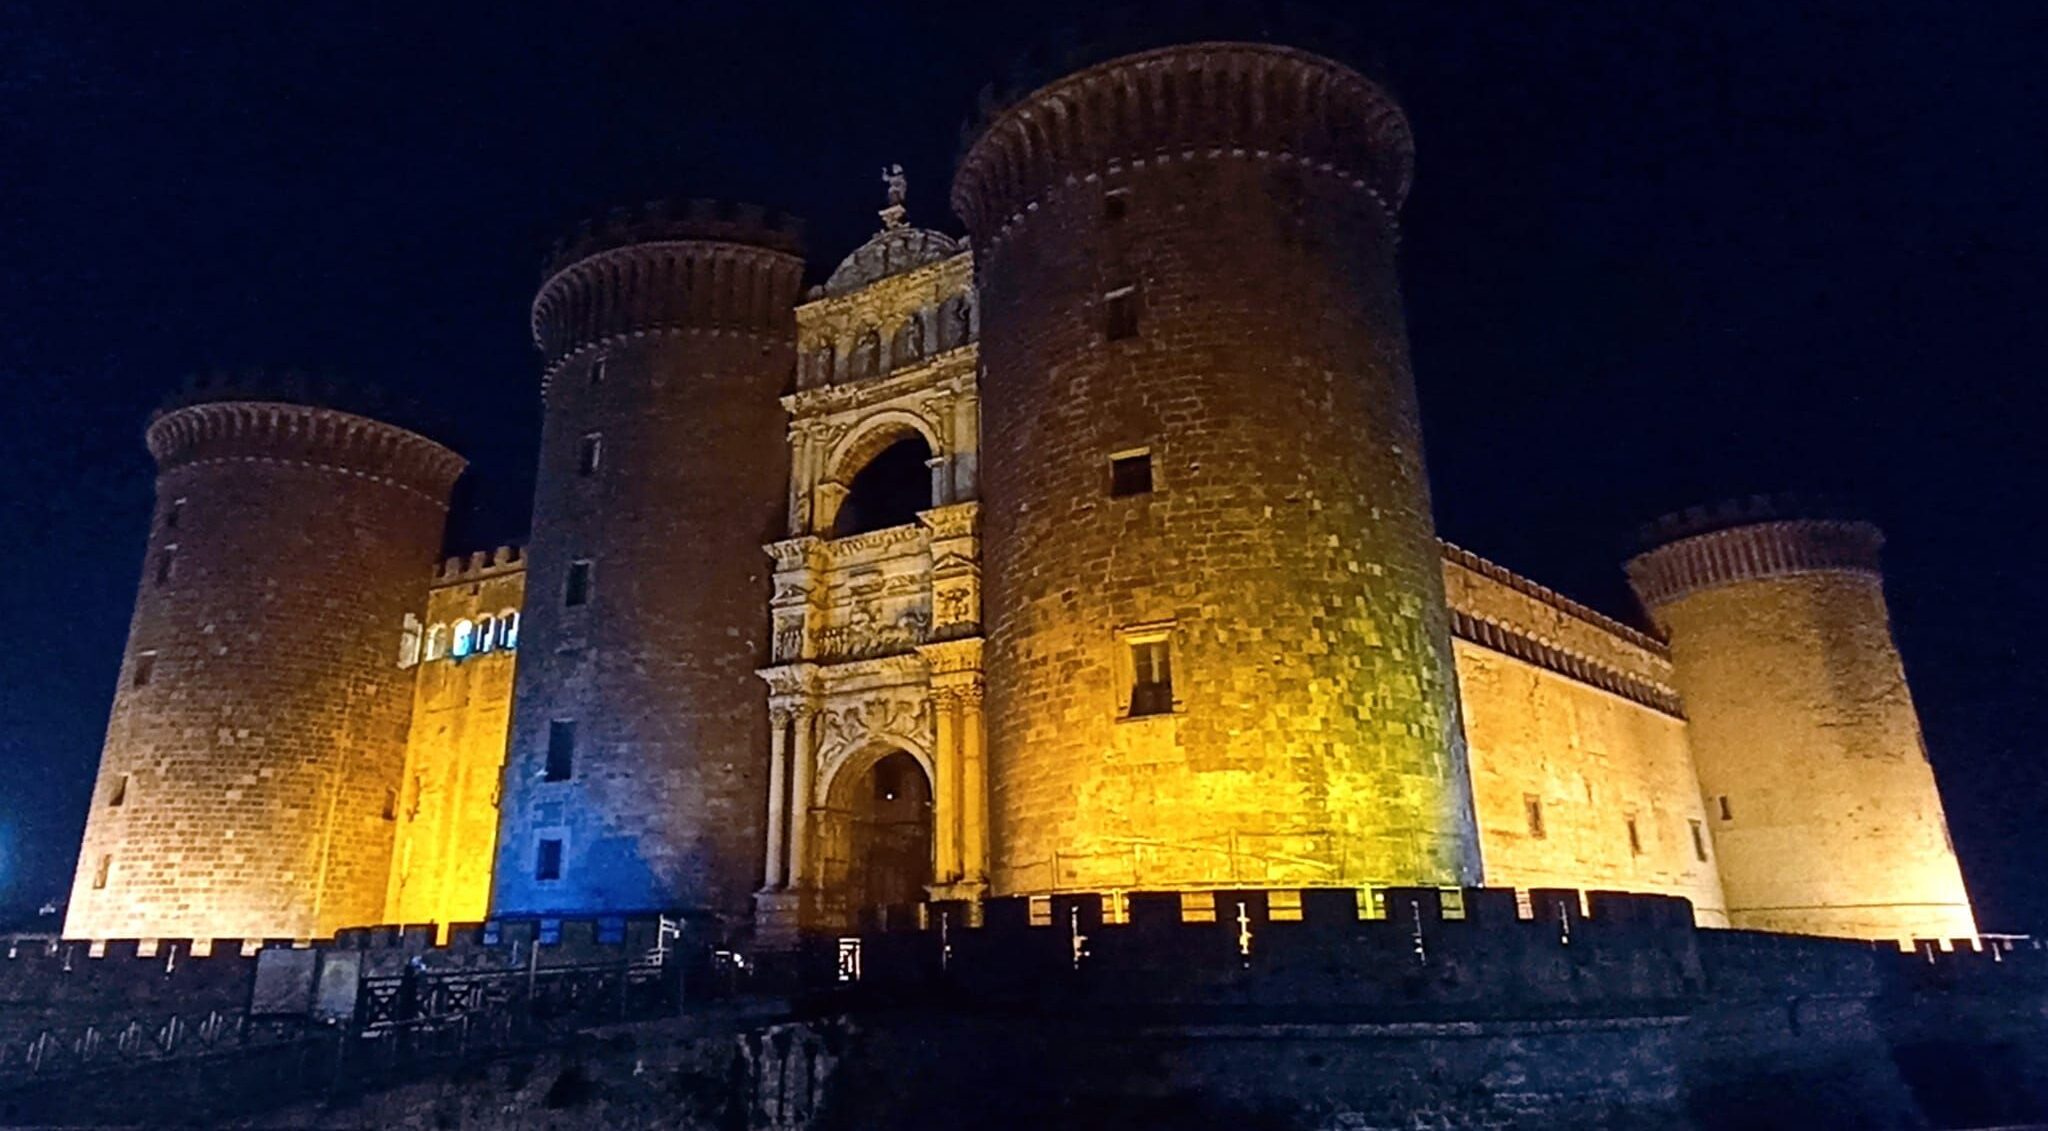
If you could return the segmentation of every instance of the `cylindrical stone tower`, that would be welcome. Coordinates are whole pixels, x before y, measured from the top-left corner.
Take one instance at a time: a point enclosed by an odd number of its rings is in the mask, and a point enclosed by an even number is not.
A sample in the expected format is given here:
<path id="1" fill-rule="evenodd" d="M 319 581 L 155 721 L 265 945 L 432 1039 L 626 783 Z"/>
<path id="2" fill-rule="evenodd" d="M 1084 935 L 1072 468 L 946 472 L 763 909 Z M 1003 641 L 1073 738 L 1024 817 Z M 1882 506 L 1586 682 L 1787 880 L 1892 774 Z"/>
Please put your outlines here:
<path id="1" fill-rule="evenodd" d="M 449 493 L 464 464 L 458 455 L 412 432 L 350 413 L 273 400 L 195 402 L 157 415 L 146 435 L 159 469 L 148 549 L 65 928 L 72 937 L 314 937 L 380 921 L 413 695 L 413 671 L 400 669 L 398 648 L 405 615 L 420 608 L 441 544 Z"/>
<path id="2" fill-rule="evenodd" d="M 765 696 L 755 670 L 766 663 L 771 564 L 762 546 L 781 535 L 787 504 L 786 418 L 779 401 L 794 372 L 796 302 L 804 269 L 795 222 L 699 202 L 674 210 L 654 205 L 580 234 L 559 253 L 533 305 L 533 333 L 546 361 L 544 418 L 528 566 L 527 600 L 493 894 L 494 914 L 603 913 L 655 910 L 709 911 L 744 923 L 761 870 L 768 734 Z"/>
<path id="3" fill-rule="evenodd" d="M 994 886 L 999 893 L 1144 887 L 1476 883 L 1479 860 L 1443 594 L 1395 267 L 1396 215 L 1409 181 L 1412 148 L 1404 116 L 1386 92 L 1342 65 L 1295 49 L 1218 41 L 1146 51 L 1075 72 L 993 111 L 969 145 L 952 191 L 972 234 L 982 303 L 987 681 Z"/>
<path id="4" fill-rule="evenodd" d="M 1670 645 L 1733 927 L 1880 939 L 1973 937 L 1975 925 L 1898 652 L 1892 640 L 1879 567 L 1880 532 L 1867 522 L 1800 518 L 1784 503 L 1762 500 L 1675 516 L 1652 528 L 1662 545 L 1628 563 L 1630 581 Z"/>

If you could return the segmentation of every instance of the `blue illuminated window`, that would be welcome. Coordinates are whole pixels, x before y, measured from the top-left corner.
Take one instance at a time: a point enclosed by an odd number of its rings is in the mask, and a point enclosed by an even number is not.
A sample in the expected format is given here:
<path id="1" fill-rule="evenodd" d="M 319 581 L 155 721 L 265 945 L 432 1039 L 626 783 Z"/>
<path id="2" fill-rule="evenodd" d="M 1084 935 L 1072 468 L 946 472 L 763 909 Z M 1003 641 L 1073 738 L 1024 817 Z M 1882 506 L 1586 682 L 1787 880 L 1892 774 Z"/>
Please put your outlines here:
<path id="1" fill-rule="evenodd" d="M 553 837 L 539 840 L 537 851 L 535 877 L 537 881 L 552 881 L 561 879 L 563 844 L 562 840 Z"/>
<path id="2" fill-rule="evenodd" d="M 498 647 L 507 650 L 516 649 L 518 642 L 519 612 L 507 609 L 499 614 L 496 631 Z"/>
<path id="3" fill-rule="evenodd" d="M 467 618 L 455 622 L 450 654 L 454 658 L 459 659 L 468 655 L 474 650 L 475 638 L 475 627 Z"/>

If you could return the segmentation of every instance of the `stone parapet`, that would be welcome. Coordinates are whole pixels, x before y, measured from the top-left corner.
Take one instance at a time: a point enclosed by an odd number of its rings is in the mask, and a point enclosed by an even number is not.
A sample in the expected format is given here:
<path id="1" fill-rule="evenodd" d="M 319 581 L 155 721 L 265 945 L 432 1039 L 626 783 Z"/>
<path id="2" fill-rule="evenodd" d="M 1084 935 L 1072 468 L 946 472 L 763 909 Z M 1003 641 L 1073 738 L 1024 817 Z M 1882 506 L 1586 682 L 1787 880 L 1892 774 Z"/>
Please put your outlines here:
<path id="1" fill-rule="evenodd" d="M 1880 572 L 1879 553 L 1883 538 L 1878 528 L 1868 522 L 1833 519 L 1793 519 L 1760 522 L 1685 537 L 1632 559 L 1626 567 L 1632 585 L 1646 606 L 1653 609 L 1680 599 L 1696 591 L 1724 584 L 1819 571 L 1850 571 L 1875 575 Z"/>
<path id="2" fill-rule="evenodd" d="M 973 232 L 1001 239 L 1003 232 L 1038 207 L 1038 199 L 1061 181 L 1129 163 L 1165 160 L 1182 153 L 1269 160 L 1335 176 L 1372 195 L 1391 218 L 1404 200 L 1411 176 L 1413 147 L 1405 116 L 1384 90 L 1340 63 L 1295 49 L 1247 43 L 1197 43 L 1148 51 L 1111 60 L 1055 81 L 991 115 L 967 149 L 954 185 L 952 204 Z"/>
<path id="3" fill-rule="evenodd" d="M 467 463 L 458 454 L 409 430 L 339 410 L 273 401 L 218 401 L 193 404 L 159 413 L 146 431 L 147 445 L 164 473 L 195 464 L 235 461 L 270 461 L 317 467 L 386 482 L 429 497 L 441 506 Z"/>

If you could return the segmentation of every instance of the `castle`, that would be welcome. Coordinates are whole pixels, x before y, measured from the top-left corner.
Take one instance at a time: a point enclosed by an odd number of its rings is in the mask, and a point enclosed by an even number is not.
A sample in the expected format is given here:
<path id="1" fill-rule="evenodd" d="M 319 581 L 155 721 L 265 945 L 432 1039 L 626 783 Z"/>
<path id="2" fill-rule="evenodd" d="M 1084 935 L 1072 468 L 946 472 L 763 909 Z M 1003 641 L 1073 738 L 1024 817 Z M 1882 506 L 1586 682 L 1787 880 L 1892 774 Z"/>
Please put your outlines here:
<path id="1" fill-rule="evenodd" d="M 1187 918 L 1218 888 L 1264 888 L 1277 915 L 1315 889 L 1589 888 L 1683 896 L 1699 924 L 1866 938 L 1969 937 L 1976 929 L 1887 619 L 1873 526 L 1759 503 L 1679 515 L 1627 569 L 1652 630 L 1632 629 L 1436 537 L 1394 263 L 1412 152 L 1405 116 L 1382 88 L 1331 59 L 1283 47 L 1212 41 L 1098 61 L 986 108 L 951 187 L 967 240 L 911 225 L 897 173 L 877 233 L 807 293 L 797 228 L 757 210 L 696 204 L 617 213 L 560 246 L 531 309 L 546 401 L 529 545 L 435 563 L 461 457 L 412 431 L 338 409 L 277 398 L 199 397 L 158 414 L 146 437 L 160 469 L 147 555 L 65 928 L 69 937 L 316 937 L 358 925 L 678 911 L 761 947 L 1005 896 L 1181 891 Z"/>

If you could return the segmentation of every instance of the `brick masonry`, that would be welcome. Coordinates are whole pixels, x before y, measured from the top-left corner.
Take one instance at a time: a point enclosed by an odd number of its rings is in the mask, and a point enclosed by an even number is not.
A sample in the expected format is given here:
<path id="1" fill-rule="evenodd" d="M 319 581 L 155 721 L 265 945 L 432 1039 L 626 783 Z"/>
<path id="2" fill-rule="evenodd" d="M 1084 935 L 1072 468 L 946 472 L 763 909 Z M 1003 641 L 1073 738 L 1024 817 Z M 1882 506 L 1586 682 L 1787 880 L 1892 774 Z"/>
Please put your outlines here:
<path id="1" fill-rule="evenodd" d="M 703 206 L 618 219 L 570 246 L 534 302 L 534 329 L 549 368 L 520 660 L 492 906 L 500 914 L 668 908 L 709 911 L 744 922 L 762 867 L 769 730 L 764 690 L 754 672 L 767 662 L 771 564 L 760 547 L 781 534 L 787 502 L 786 420 L 778 399 L 793 379 L 795 356 L 794 308 L 803 272 L 793 230 L 752 212 Z M 552 721 L 575 723 L 574 768 L 567 781 L 547 781 L 542 772 Z M 545 839 L 563 843 L 560 879 L 537 878 L 538 845 Z M 571 564 L 590 562 L 587 603 L 564 607 Z M 578 472 L 583 443 L 601 435 L 602 457 L 591 475 Z"/>
<path id="2" fill-rule="evenodd" d="M 160 471 L 148 548 L 66 925 L 71 937 L 322 935 L 381 917 L 391 849 L 393 792 L 399 787 L 412 701 L 412 675 L 396 665 L 397 627 L 420 604 L 441 542 L 447 495 L 464 463 L 454 454 L 410 432 L 350 414 L 276 402 L 227 402 L 192 405 L 158 416 L 147 434 Z"/>
<path id="3" fill-rule="evenodd" d="M 1381 91 L 1336 64 L 1283 49 L 1211 45 L 1131 56 L 1059 81 L 1000 113 L 968 151 L 953 196 L 973 235 L 983 310 L 987 659 L 995 890 L 1001 892 L 1222 883 L 1464 882 L 1480 867 L 1442 586 L 1394 266 L 1394 208 L 1406 181 L 1407 133 L 1399 112 Z M 1171 714 L 1127 720 L 1124 629 L 1167 626 L 1175 703 Z M 1149 447 L 1155 490 L 1139 497 L 1110 498 L 1110 456 Z M 1136 333 L 1110 341 L 1109 295 L 1133 287 Z"/>

